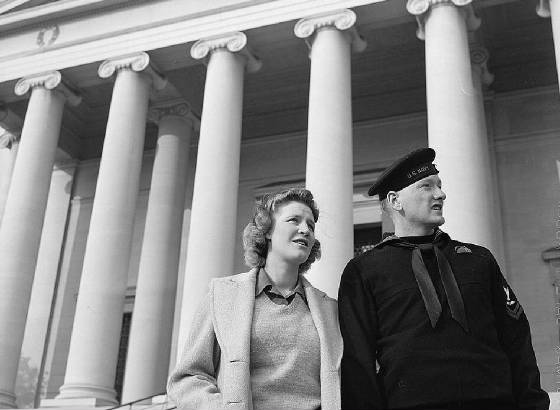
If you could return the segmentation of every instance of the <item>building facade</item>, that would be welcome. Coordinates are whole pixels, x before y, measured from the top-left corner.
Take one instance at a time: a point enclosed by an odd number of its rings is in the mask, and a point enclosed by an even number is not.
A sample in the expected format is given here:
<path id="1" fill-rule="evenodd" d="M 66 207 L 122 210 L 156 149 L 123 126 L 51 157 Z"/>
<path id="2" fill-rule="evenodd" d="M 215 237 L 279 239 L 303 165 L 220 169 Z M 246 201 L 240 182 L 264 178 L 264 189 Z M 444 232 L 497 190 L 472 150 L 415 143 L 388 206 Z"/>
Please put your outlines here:
<path id="1" fill-rule="evenodd" d="M 176 361 L 193 313 L 211 278 L 244 271 L 241 235 L 257 196 L 289 186 L 305 186 L 314 193 L 322 213 L 316 232 L 323 245 L 323 258 L 309 271 L 309 280 L 335 298 L 343 266 L 354 255 L 376 242 L 392 226 L 383 216 L 377 199 L 366 197 L 367 188 L 382 169 L 404 153 L 423 146 L 433 146 L 447 196 L 443 229 L 455 238 L 491 248 L 528 315 L 544 389 L 555 393 L 560 386 L 559 293 L 560 280 L 560 107 L 555 50 L 560 50 L 560 7 L 557 0 L 219 0 L 210 2 L 170 0 L 0 0 L 0 329 L 0 408 L 109 406 L 162 394 L 168 374 Z"/>

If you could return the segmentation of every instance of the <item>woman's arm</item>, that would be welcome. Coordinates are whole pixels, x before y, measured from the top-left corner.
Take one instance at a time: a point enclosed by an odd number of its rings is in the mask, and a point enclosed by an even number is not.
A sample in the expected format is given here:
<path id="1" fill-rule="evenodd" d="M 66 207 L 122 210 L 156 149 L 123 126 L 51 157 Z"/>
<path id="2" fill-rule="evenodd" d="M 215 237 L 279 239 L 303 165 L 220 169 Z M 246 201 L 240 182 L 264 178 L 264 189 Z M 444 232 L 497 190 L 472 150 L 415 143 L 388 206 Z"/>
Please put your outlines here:
<path id="1" fill-rule="evenodd" d="M 211 290 L 202 302 L 194 317 L 191 329 L 180 361 L 170 377 L 167 388 L 168 396 L 176 403 L 179 410 L 218 410 L 223 407 L 222 395 L 217 385 L 217 372 L 220 355 L 220 348 L 216 339 L 210 310 L 212 294 L 212 284 Z"/>

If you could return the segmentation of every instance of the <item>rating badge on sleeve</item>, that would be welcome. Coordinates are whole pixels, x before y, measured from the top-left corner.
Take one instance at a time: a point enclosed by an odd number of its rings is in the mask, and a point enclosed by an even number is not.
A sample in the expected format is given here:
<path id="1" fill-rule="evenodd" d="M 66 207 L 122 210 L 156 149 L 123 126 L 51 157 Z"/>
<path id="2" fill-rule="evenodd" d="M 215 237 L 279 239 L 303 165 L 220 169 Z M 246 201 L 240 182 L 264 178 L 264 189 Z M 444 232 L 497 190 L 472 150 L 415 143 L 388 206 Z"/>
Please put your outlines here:
<path id="1" fill-rule="evenodd" d="M 503 287 L 506 298 L 506 311 L 509 316 L 517 320 L 523 312 L 523 308 L 522 307 L 516 298 L 513 292 L 509 286 L 504 282 Z"/>

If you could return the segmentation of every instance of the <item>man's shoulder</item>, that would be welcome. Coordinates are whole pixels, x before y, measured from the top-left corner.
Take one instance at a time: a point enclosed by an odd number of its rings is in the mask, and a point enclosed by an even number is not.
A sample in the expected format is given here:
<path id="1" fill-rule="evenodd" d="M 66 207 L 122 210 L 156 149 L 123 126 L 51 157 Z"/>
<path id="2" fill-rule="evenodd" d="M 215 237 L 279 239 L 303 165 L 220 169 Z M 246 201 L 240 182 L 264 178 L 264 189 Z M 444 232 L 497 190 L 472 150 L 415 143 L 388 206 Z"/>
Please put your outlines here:
<path id="1" fill-rule="evenodd" d="M 449 246 L 454 254 L 465 256 L 471 256 L 480 257 L 485 259 L 494 260 L 494 257 L 490 250 L 483 246 L 471 243 L 459 241 L 460 240 L 451 239 L 448 246 Z"/>
<path id="2" fill-rule="evenodd" d="M 391 269 L 399 258 L 398 254 L 409 252 L 411 250 L 404 248 L 399 248 L 391 246 L 386 246 L 378 247 L 376 246 L 357 255 L 347 263 L 358 270 L 366 270 L 369 272 L 373 273 L 379 270 L 384 270 Z"/>
<path id="3" fill-rule="evenodd" d="M 378 248 L 373 247 L 369 249 L 364 251 L 363 251 L 352 258 L 349 263 L 352 263 L 356 265 L 360 265 L 366 263 L 371 263 L 377 258 L 381 257 L 381 253 L 382 254 Z"/>

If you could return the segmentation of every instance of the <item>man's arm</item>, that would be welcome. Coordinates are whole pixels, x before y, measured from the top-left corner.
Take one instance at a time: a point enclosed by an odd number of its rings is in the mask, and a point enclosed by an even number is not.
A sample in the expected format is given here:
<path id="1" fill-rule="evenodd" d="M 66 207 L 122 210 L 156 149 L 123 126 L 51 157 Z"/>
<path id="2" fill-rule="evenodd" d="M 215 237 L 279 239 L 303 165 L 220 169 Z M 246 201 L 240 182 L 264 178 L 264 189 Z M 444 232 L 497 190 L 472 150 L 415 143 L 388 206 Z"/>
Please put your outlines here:
<path id="1" fill-rule="evenodd" d="M 180 361 L 170 377 L 167 388 L 169 397 L 175 402 L 179 410 L 218 410 L 222 408 L 222 395 L 217 385 L 217 371 L 219 363 L 220 349 L 215 336 L 210 310 L 212 289 L 202 303 L 195 315 L 189 335 Z"/>
<path id="2" fill-rule="evenodd" d="M 529 323 L 523 310 L 513 291 L 504 278 L 497 263 L 488 251 L 492 263 L 491 274 L 493 304 L 498 334 L 502 347 L 509 359 L 512 375 L 512 385 L 514 397 L 519 409 L 526 410 L 547 410 L 549 406 L 549 395 L 540 388 L 540 375 L 532 344 Z"/>
<path id="3" fill-rule="evenodd" d="M 376 372 L 376 342 L 377 316 L 374 304 L 358 270 L 351 260 L 343 272 L 338 296 L 340 325 L 344 343 L 344 347 L 341 368 L 341 397 L 343 410 L 373 410 L 386 408 L 381 390 L 379 387 Z"/>

